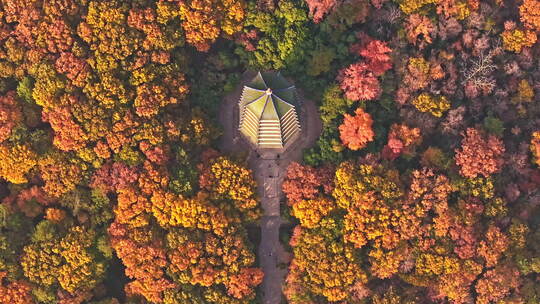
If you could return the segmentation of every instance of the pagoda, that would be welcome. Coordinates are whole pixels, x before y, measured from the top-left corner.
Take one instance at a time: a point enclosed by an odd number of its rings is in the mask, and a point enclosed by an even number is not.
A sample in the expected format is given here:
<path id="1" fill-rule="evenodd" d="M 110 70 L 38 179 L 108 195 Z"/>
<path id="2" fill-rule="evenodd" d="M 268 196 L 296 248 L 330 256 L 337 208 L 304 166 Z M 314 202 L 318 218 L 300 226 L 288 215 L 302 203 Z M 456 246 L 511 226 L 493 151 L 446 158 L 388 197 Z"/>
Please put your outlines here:
<path id="1" fill-rule="evenodd" d="M 278 72 L 258 72 L 251 82 L 244 86 L 242 94 L 239 102 L 239 131 L 250 143 L 255 149 L 284 149 L 300 135 L 301 129 L 298 117 L 298 105 L 295 86 L 290 83 Z"/>

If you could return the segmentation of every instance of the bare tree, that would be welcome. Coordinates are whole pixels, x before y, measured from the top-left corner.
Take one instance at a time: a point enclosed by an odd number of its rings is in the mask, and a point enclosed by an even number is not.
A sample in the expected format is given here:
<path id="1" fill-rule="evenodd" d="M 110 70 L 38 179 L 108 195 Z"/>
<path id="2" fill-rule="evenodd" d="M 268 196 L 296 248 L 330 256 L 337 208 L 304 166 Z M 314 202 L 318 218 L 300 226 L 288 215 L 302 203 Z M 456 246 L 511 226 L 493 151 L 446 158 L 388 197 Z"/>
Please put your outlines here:
<path id="1" fill-rule="evenodd" d="M 489 50 L 487 53 L 482 53 L 477 57 L 462 62 L 462 85 L 478 91 L 484 92 L 484 94 L 491 92 L 495 88 L 496 82 L 492 74 L 493 72 L 497 70 L 497 66 L 493 62 L 493 58 L 498 52 L 498 48 Z"/>

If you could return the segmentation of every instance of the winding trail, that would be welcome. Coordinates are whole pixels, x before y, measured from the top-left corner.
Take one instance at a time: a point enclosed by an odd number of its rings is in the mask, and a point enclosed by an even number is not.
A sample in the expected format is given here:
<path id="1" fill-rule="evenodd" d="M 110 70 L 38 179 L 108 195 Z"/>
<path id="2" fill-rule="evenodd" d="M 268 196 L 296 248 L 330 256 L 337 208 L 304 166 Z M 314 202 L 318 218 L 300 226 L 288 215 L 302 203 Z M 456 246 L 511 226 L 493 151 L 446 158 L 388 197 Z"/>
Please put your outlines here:
<path id="1" fill-rule="evenodd" d="M 255 72 L 246 72 L 243 76 L 242 81 L 235 90 L 226 96 L 221 106 L 219 120 L 223 127 L 223 133 L 220 144 L 221 151 L 230 154 L 241 154 L 248 151 L 247 161 L 252 170 L 258 186 L 258 192 L 263 210 L 263 215 L 260 222 L 261 236 L 261 242 L 258 247 L 258 258 L 264 273 L 264 277 L 262 285 L 263 295 L 263 304 L 282 304 L 282 287 L 287 271 L 287 265 L 290 259 L 290 253 L 285 251 L 279 239 L 279 233 L 280 227 L 283 222 L 280 211 L 280 206 L 284 198 L 281 186 L 285 177 L 287 167 L 291 161 L 301 161 L 303 149 L 312 146 L 321 133 L 322 126 L 316 106 L 312 101 L 305 100 L 301 91 L 297 89 L 298 98 L 303 101 L 299 116 L 302 130 L 301 137 L 284 152 L 279 154 L 270 150 L 262 151 L 255 151 L 240 137 L 237 131 L 238 121 L 238 111 L 237 104 L 242 92 L 243 86 L 255 76 Z"/>

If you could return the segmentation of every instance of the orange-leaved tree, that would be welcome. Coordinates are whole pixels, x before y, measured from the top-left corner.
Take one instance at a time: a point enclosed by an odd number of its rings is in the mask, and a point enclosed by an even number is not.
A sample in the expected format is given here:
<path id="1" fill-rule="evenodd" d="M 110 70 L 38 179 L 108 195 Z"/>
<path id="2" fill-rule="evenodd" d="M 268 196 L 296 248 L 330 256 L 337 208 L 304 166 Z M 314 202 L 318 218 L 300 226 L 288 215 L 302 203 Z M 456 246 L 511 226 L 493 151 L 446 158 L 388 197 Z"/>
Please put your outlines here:
<path id="1" fill-rule="evenodd" d="M 245 232 L 242 228 L 231 225 L 223 235 L 217 235 L 211 231 L 191 230 L 181 228 L 172 230 L 167 235 L 167 256 L 171 263 L 168 267 L 168 272 L 175 278 L 181 278 L 194 285 L 199 285 L 207 287 L 214 285 L 222 284 L 226 287 L 228 294 L 235 298 L 242 299 L 251 299 L 255 296 L 253 288 L 261 283 L 263 274 L 260 269 L 251 267 L 255 261 L 255 255 L 248 248 Z"/>
<path id="2" fill-rule="evenodd" d="M 388 142 L 383 149 L 383 156 L 390 159 L 394 159 L 403 153 L 407 155 L 412 156 L 414 151 L 414 147 L 421 143 L 422 139 L 419 128 L 411 128 L 406 125 L 402 124 L 393 124 L 390 129 L 388 136 Z"/>
<path id="3" fill-rule="evenodd" d="M 42 112 L 43 121 L 49 122 L 55 133 L 53 143 L 59 150 L 66 151 L 77 150 L 85 146 L 87 139 L 87 137 L 80 125 L 75 122 L 69 108 L 65 107 L 57 107 L 48 112 Z"/>
<path id="4" fill-rule="evenodd" d="M 357 108 L 354 117 L 348 114 L 344 114 L 344 122 L 339 127 L 340 134 L 340 138 L 343 144 L 352 150 L 358 150 L 366 147 L 367 143 L 373 141 L 375 135 L 372 129 L 373 121 L 370 114 L 366 112 L 361 108 Z"/>
<path id="5" fill-rule="evenodd" d="M 473 178 L 479 175 L 486 177 L 501 170 L 504 161 L 503 156 L 505 149 L 503 142 L 495 136 L 490 134 L 486 134 L 485 131 L 473 128 L 468 128 L 465 133 L 462 134 L 464 138 L 461 143 L 461 148 L 456 149 L 456 153 L 455 158 L 456 164 L 460 166 L 460 174 L 465 177 Z"/>
<path id="6" fill-rule="evenodd" d="M 302 200 L 311 199 L 315 198 L 321 187 L 326 194 L 330 194 L 333 188 L 333 168 L 327 166 L 325 167 L 316 168 L 306 165 L 302 165 L 296 162 L 292 162 L 288 167 L 286 177 L 282 185 L 282 189 L 287 198 L 287 204 L 291 206 Z"/>
<path id="7" fill-rule="evenodd" d="M 495 266 L 508 248 L 509 246 L 509 240 L 507 236 L 496 226 L 490 225 L 485 235 L 485 240 L 480 241 L 477 251 L 478 256 L 482 257 L 486 262 L 486 267 L 491 267 Z"/>
<path id="8" fill-rule="evenodd" d="M 532 133 L 532 136 L 530 145 L 530 149 L 532 153 L 534 158 L 533 160 L 536 165 L 540 166 L 540 131 L 537 131 Z"/>
<path id="9" fill-rule="evenodd" d="M 521 279 L 519 271 L 513 264 L 499 264 L 494 268 L 486 271 L 476 283 L 475 290 L 477 293 L 476 303 L 481 304 L 496 303 L 502 300 L 511 293 L 512 290 L 517 290 L 521 284 Z"/>
<path id="10" fill-rule="evenodd" d="M 537 35 L 533 30 L 527 29 L 521 29 L 517 28 L 515 23 L 511 21 L 506 21 L 504 24 L 505 30 L 501 34 L 504 50 L 512 51 L 516 53 L 520 53 L 524 47 L 532 47 L 536 43 L 537 39 Z"/>
<path id="11" fill-rule="evenodd" d="M 34 302 L 31 293 L 31 286 L 27 282 L 22 280 L 11 282 L 5 283 L 7 274 L 7 272 L 3 271 L 0 274 L 0 304 L 33 304 Z"/>
<path id="12" fill-rule="evenodd" d="M 435 26 L 427 16 L 422 15 L 414 13 L 408 16 L 407 21 L 405 28 L 407 32 L 407 38 L 410 43 L 418 46 L 421 50 L 427 45 L 432 43 L 432 38 L 435 34 Z"/>
<path id="13" fill-rule="evenodd" d="M 163 291 L 173 288 L 175 284 L 165 277 L 165 268 L 168 264 L 162 240 L 154 240 L 154 232 L 149 227 L 133 228 L 128 225 L 124 225 L 114 222 L 108 229 L 112 247 L 118 256 L 122 261 L 126 268 L 125 272 L 128 277 L 135 280 L 125 286 L 126 293 L 130 295 L 141 295 L 149 301 L 158 303 L 162 302 L 162 295 Z"/>
<path id="14" fill-rule="evenodd" d="M 540 1 L 536 0 L 523 0 L 523 1 L 519 8 L 520 18 L 523 23 L 530 29 L 540 32 Z"/>
<path id="15" fill-rule="evenodd" d="M 45 156 L 38 161 L 39 170 L 41 174 L 41 178 L 45 181 L 45 185 L 43 187 L 46 193 L 54 197 L 58 197 L 70 191 L 74 190 L 77 184 L 82 180 L 83 176 L 81 175 L 85 167 L 81 161 L 77 159 L 72 159 L 68 157 L 60 152 L 54 152 Z"/>
<path id="16" fill-rule="evenodd" d="M 0 96 L 0 143 L 9 138 L 12 130 L 16 125 L 22 121 L 22 113 L 19 105 L 15 97 L 16 95 L 14 91 L 10 91 L 4 96 Z"/>

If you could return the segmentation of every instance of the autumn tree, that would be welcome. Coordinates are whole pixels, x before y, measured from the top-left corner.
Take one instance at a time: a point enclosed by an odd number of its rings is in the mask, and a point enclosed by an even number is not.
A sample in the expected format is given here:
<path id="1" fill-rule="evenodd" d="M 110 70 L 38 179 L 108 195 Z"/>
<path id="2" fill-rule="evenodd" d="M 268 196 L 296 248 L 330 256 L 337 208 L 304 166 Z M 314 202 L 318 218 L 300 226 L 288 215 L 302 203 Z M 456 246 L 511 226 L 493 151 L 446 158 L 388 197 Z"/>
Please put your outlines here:
<path id="1" fill-rule="evenodd" d="M 470 291 L 471 286 L 477 277 L 482 271 L 482 266 L 471 260 L 467 260 L 460 268 L 460 271 L 455 273 L 442 275 L 440 281 L 437 286 L 439 297 L 445 298 L 445 297 L 457 303 L 465 303 L 469 301 L 474 301 Z"/>
<path id="2" fill-rule="evenodd" d="M 132 166 L 128 166 L 124 163 L 120 162 L 107 162 L 97 170 L 94 173 L 91 179 L 90 186 L 93 188 L 99 189 L 105 193 L 114 192 L 119 192 L 124 189 L 129 189 L 129 185 L 136 182 L 139 176 L 139 171 L 137 167 Z"/>
<path id="3" fill-rule="evenodd" d="M 400 215 L 399 211 L 387 207 L 383 200 L 379 200 L 373 193 L 359 193 L 360 199 L 349 207 L 344 223 L 346 232 L 345 240 L 355 245 L 355 247 L 360 248 L 367 244 L 370 241 L 374 241 L 377 248 L 382 247 L 389 249 L 393 249 L 399 240 L 399 235 L 394 231 L 392 223 L 397 221 Z M 379 220 L 371 223 L 371 218 Z"/>
<path id="4" fill-rule="evenodd" d="M 373 72 L 375 76 L 381 76 L 388 70 L 392 68 L 392 59 L 389 54 L 393 51 L 388 47 L 387 43 L 379 40 L 370 39 L 364 46 L 359 49 L 358 54 L 362 56 L 365 60 L 367 64 L 369 70 Z"/>
<path id="5" fill-rule="evenodd" d="M 91 290 L 104 279 L 105 271 L 105 262 L 95 247 L 96 234 L 79 226 L 71 227 L 64 236 L 60 235 L 57 227 L 52 222 L 44 221 L 38 224 L 32 238 L 32 243 L 26 246 L 21 261 L 24 274 L 30 281 L 46 289 L 54 289 L 58 286 L 67 292 L 72 294 L 82 290 Z"/>
<path id="6" fill-rule="evenodd" d="M 203 163 L 199 166 L 201 173 L 199 177 L 199 184 L 202 189 L 206 189 L 210 194 L 212 199 L 223 199 L 230 200 L 234 205 L 234 207 L 241 211 L 246 220 L 256 220 L 259 216 L 259 212 L 257 200 L 255 192 L 255 182 L 250 170 L 237 163 L 225 157 L 220 157 L 212 159 L 206 164 Z"/>
<path id="7" fill-rule="evenodd" d="M 316 168 L 309 166 L 304 166 L 296 162 L 292 162 L 287 169 L 287 175 L 282 185 L 282 189 L 287 198 L 287 203 L 291 206 L 304 199 L 314 199 L 319 192 L 321 187 L 323 188 L 325 193 L 330 193 L 333 187 L 333 175 L 332 168 L 328 167 Z"/>
<path id="8" fill-rule="evenodd" d="M 48 20 L 44 18 L 40 23 L 38 32 L 37 33 L 36 41 L 37 45 L 42 46 L 46 50 L 51 53 L 58 53 L 70 50 L 74 43 L 74 35 L 75 31 L 70 24 L 63 20 L 58 18 L 52 18 Z"/>
<path id="9" fill-rule="evenodd" d="M 166 93 L 167 89 L 164 87 L 156 85 L 150 85 L 144 84 L 137 87 L 137 96 L 135 100 L 134 104 L 136 108 L 136 113 L 140 116 L 144 116 L 148 117 L 155 116 L 158 112 L 159 108 L 163 107 L 169 104 L 173 104 L 177 103 L 177 99 L 173 98 L 167 98 Z"/>
<path id="10" fill-rule="evenodd" d="M 413 0 L 411 1 L 398 1 L 401 10 L 406 14 L 410 14 L 421 9 L 423 7 L 430 4 L 435 3 L 438 1 L 436 0 Z"/>
<path id="11" fill-rule="evenodd" d="M 302 200 L 296 203 L 292 207 L 292 215 L 299 219 L 300 223 L 303 227 L 309 228 L 313 228 L 317 227 L 322 218 L 326 216 L 331 212 L 336 209 L 335 202 L 331 199 L 323 197 L 318 197 L 318 198 L 307 200 Z"/>
<path id="12" fill-rule="evenodd" d="M 422 139 L 419 128 L 411 128 L 405 125 L 394 124 L 390 127 L 390 131 L 388 135 L 388 142 L 383 149 L 383 154 L 390 159 L 394 159 L 403 153 L 407 155 L 412 155 L 414 151 L 414 147 L 420 144 Z"/>
<path id="13" fill-rule="evenodd" d="M 455 157 L 456 164 L 460 166 L 460 174 L 466 177 L 473 178 L 480 174 L 486 177 L 501 170 L 504 161 L 502 157 L 505 151 L 504 145 L 502 141 L 493 135 L 487 135 L 484 131 L 472 128 L 468 128 L 463 135 L 463 139 L 461 144 L 461 148 L 457 149 Z"/>
<path id="14" fill-rule="evenodd" d="M 0 176 L 12 183 L 19 184 L 27 182 L 26 174 L 37 164 L 37 154 L 33 151 L 32 151 L 28 145 L 23 145 L 18 144 L 14 145 L 0 145 L 0 155 L 2 159 L 0 163 Z"/>
<path id="15" fill-rule="evenodd" d="M 242 298 L 247 298 L 248 295 L 253 295 L 253 287 L 257 286 L 262 282 L 263 274 L 262 270 L 254 268 L 243 268 L 240 273 L 236 275 L 231 277 L 227 287 L 228 289 L 228 293 L 235 298 L 241 299 Z"/>
<path id="16" fill-rule="evenodd" d="M 504 49 L 515 52 L 516 53 L 520 53 L 524 47 L 531 47 L 535 44 L 537 40 L 537 36 L 535 32 L 527 29 L 521 29 L 517 28 L 515 22 L 508 21 L 504 23 L 505 29 L 501 34 Z"/>
<path id="17" fill-rule="evenodd" d="M 512 265 L 501 264 L 493 269 L 487 271 L 483 275 L 477 282 L 475 286 L 475 289 L 478 294 L 476 301 L 481 304 L 485 304 L 502 300 L 509 295 L 512 290 L 519 288 L 520 282 L 521 280 L 517 269 Z"/>
<path id="18" fill-rule="evenodd" d="M 176 229 L 170 232 L 167 236 L 168 257 L 172 261 L 169 270 L 173 274 L 173 278 L 184 279 L 194 285 L 210 286 L 224 283 L 229 295 L 239 299 L 255 297 L 252 288 L 262 282 L 262 273 L 259 269 L 250 267 L 254 262 L 255 256 L 246 248 L 245 234 L 236 227 L 229 227 L 226 234 L 219 236 L 209 232 L 198 231 L 194 233 L 184 229 Z"/>
<path id="19" fill-rule="evenodd" d="M 540 132 L 537 131 L 532 133 L 532 136 L 530 145 L 530 149 L 534 157 L 533 162 L 534 160 L 534 163 L 540 166 Z"/>
<path id="20" fill-rule="evenodd" d="M 105 3 L 97 1 L 90 1 L 88 4 L 88 12 L 84 21 L 79 24 L 77 30 L 78 35 L 89 45 L 91 50 L 98 56 L 98 60 L 108 61 L 109 59 L 116 60 L 121 60 L 132 54 L 139 46 L 141 41 L 141 37 L 134 29 L 130 29 L 127 25 L 128 4 L 117 1 L 110 1 Z"/>
<path id="21" fill-rule="evenodd" d="M 32 186 L 32 187 L 20 190 L 18 193 L 14 193 L 8 197 L 4 198 L 3 202 L 5 206 L 9 206 L 13 210 L 17 210 L 21 212 L 26 216 L 32 218 L 36 217 L 42 214 L 44 208 L 52 205 L 53 201 L 40 187 L 36 186 Z"/>
<path id="22" fill-rule="evenodd" d="M 445 96 L 432 96 L 426 93 L 422 93 L 413 100 L 412 103 L 419 111 L 423 112 L 427 112 L 431 114 L 436 117 L 442 117 L 443 113 L 450 109 L 451 104 L 450 103 Z"/>
<path id="23" fill-rule="evenodd" d="M 127 188 L 123 188 L 118 190 L 117 206 L 114 211 L 116 216 L 116 221 L 121 224 L 127 224 L 133 227 L 141 227 L 149 225 L 150 217 L 149 213 L 151 209 L 151 202 L 144 196 L 134 189 L 129 187 Z"/>
<path id="24" fill-rule="evenodd" d="M 365 59 L 352 64 L 346 68 L 340 70 L 337 79 L 340 83 L 340 87 L 345 93 L 345 97 L 351 100 L 360 101 L 377 99 L 382 92 L 377 77 L 383 75 L 383 73 L 392 67 L 391 58 L 389 54 L 391 50 L 386 43 L 378 40 L 374 40 L 368 37 L 364 37 L 369 41 L 367 43 L 363 43 L 353 49 L 358 48 L 357 52 Z"/>
<path id="25" fill-rule="evenodd" d="M 225 211 L 231 210 L 221 210 L 207 201 L 208 197 L 206 193 L 201 192 L 195 197 L 187 199 L 170 193 L 159 192 L 151 196 L 152 205 L 151 210 L 152 214 L 160 225 L 165 228 L 175 227 L 194 228 L 201 229 L 207 231 L 213 231 L 221 236 L 224 232 L 224 229 L 232 222 L 241 220 L 227 217 Z M 225 208 L 231 206 L 221 205 Z"/>
<path id="26" fill-rule="evenodd" d="M 380 278 L 388 278 L 398 272 L 398 265 L 403 262 L 410 250 L 405 246 L 399 245 L 400 241 L 407 237 L 400 235 L 400 222 L 411 216 L 404 209 L 402 202 L 403 194 L 397 171 L 389 169 L 379 165 L 374 166 L 359 164 L 352 162 L 343 162 L 337 170 L 335 180 L 336 186 L 333 192 L 333 196 L 336 200 L 337 205 L 345 211 L 343 226 L 344 241 L 351 244 L 356 248 L 368 247 L 367 255 L 371 266 L 370 270 L 372 274 Z M 409 227 L 415 222 L 408 222 Z"/>
<path id="27" fill-rule="evenodd" d="M 540 31 L 540 2 L 536 0 L 524 0 L 519 7 L 520 18 L 522 22 L 526 25 L 526 27 L 535 31 Z"/>
<path id="28" fill-rule="evenodd" d="M 56 61 L 55 66 L 58 72 L 65 74 L 72 84 L 78 87 L 84 87 L 87 81 L 90 76 L 91 69 L 87 62 L 83 59 L 78 57 L 71 52 L 62 52 Z"/>
<path id="29" fill-rule="evenodd" d="M 448 197 L 453 191 L 449 178 L 444 175 L 435 173 L 433 169 L 428 168 L 424 168 L 421 170 L 413 170 L 406 201 L 407 207 L 413 207 L 415 213 L 421 217 L 425 217 L 430 210 L 434 210 L 438 215 L 444 213 L 448 208 Z M 410 236 L 414 236 L 414 232 L 410 230 L 412 233 L 405 233 L 403 229 L 413 228 L 414 227 L 401 226 L 402 234 Z"/>
<path id="30" fill-rule="evenodd" d="M 134 229 L 118 223 L 113 223 L 108 230 L 111 240 L 111 245 L 120 259 L 121 259 L 126 268 L 125 272 L 128 277 L 134 280 L 125 286 L 125 290 L 128 295 L 140 295 L 152 302 L 162 302 L 163 291 L 174 288 L 175 284 L 165 277 L 164 267 L 168 264 L 162 243 L 158 240 L 152 240 L 152 231 L 147 228 Z"/>
<path id="31" fill-rule="evenodd" d="M 0 96 L 0 142 L 2 142 L 9 138 L 10 135 L 13 128 L 22 121 L 22 113 L 19 105 L 16 99 L 16 95 L 14 91 L 10 91 L 4 96 Z"/>
<path id="32" fill-rule="evenodd" d="M 377 99 L 380 95 L 382 91 L 378 80 L 374 73 L 368 69 L 367 64 L 361 62 L 350 65 L 346 68 L 341 70 L 337 79 L 340 83 L 341 89 L 345 92 L 345 96 L 349 99 L 357 101 L 360 101 Z"/>
<path id="33" fill-rule="evenodd" d="M 509 241 L 507 236 L 496 226 L 489 226 L 489 227 L 486 233 L 486 241 L 481 241 L 477 249 L 478 255 L 482 257 L 486 262 L 486 267 L 492 267 L 496 265 L 503 254 L 507 249 L 509 245 Z"/>
<path id="34" fill-rule="evenodd" d="M 353 248 L 349 245 L 340 242 L 336 242 L 336 237 L 332 235 L 331 228 L 335 227 L 336 223 L 330 220 L 322 224 L 325 228 L 313 231 L 309 230 L 303 230 L 297 238 L 294 248 L 294 257 L 289 268 L 289 274 L 287 280 L 288 286 L 292 287 L 299 284 L 304 286 L 316 295 L 322 296 L 328 301 L 339 301 L 347 299 L 350 295 L 349 290 L 356 285 L 364 285 L 367 281 L 367 277 L 365 272 L 361 269 L 356 257 L 353 253 Z M 298 297 L 302 297 L 301 291 L 302 287 L 299 286 L 294 289 L 288 288 L 284 291 L 289 300 L 293 300 Z"/>
<path id="35" fill-rule="evenodd" d="M 426 88 L 433 80 L 438 80 L 445 76 L 440 65 L 431 62 L 422 57 L 410 57 L 407 62 L 403 76 L 402 82 L 396 94 L 396 101 L 401 104 L 405 104 L 416 91 Z M 423 102 L 428 101 L 426 104 L 433 104 L 435 101 L 430 98 L 425 100 L 418 100 Z M 418 95 L 421 96 L 429 97 L 430 95 L 426 93 Z M 423 111 L 428 111 L 429 107 L 424 106 L 425 110 Z M 449 109 L 447 106 L 445 110 Z M 444 100 L 447 104 L 446 100 Z"/>
<path id="36" fill-rule="evenodd" d="M 84 168 L 79 161 L 67 158 L 66 156 L 58 152 L 54 152 L 42 158 L 37 162 L 41 177 L 45 182 L 44 189 L 50 196 L 58 197 L 66 193 L 75 189 L 76 185 L 80 182 L 82 178 L 81 174 Z"/>
<path id="37" fill-rule="evenodd" d="M 186 34 L 186 40 L 200 51 L 207 52 L 212 44 L 222 33 L 227 36 L 231 36 L 242 29 L 242 25 L 245 15 L 245 4 L 242 0 L 235 1 L 192 0 L 185 3 L 180 3 L 180 17 L 183 21 L 182 26 Z"/>
<path id="38" fill-rule="evenodd" d="M 61 255 L 64 259 L 67 262 L 61 266 L 58 275 L 58 281 L 61 287 L 67 291 L 73 293 L 82 289 L 90 289 L 96 285 L 103 278 L 105 271 L 105 264 L 97 261 L 97 257 L 92 255 L 90 247 L 94 245 L 95 233 L 90 232 L 80 227 L 73 227 L 68 233 L 60 242 Z"/>
<path id="39" fill-rule="evenodd" d="M 318 23 L 322 21 L 325 15 L 326 15 L 333 10 L 332 9 L 336 6 L 337 2 L 338 1 L 332 0 L 309 0 L 311 1 L 306 1 L 306 2 L 308 6 L 310 15 L 315 23 Z"/>
<path id="40" fill-rule="evenodd" d="M 433 24 L 430 19 L 426 16 L 421 15 L 416 13 L 408 16 L 406 27 L 407 33 L 407 37 L 408 41 L 414 45 L 418 45 L 419 48 L 422 49 L 427 45 L 433 42 L 432 36 L 434 36 L 435 28 Z"/>
<path id="41" fill-rule="evenodd" d="M 367 143 L 373 140 L 375 135 L 372 129 L 373 121 L 369 113 L 367 113 L 361 108 L 357 108 L 354 117 L 348 114 L 344 114 L 344 119 L 343 123 L 339 127 L 340 134 L 340 138 L 343 144 L 352 150 L 358 150 L 366 147 Z"/>
<path id="42" fill-rule="evenodd" d="M 180 27 L 176 26 L 172 26 L 180 13 L 180 8 L 177 3 L 163 2 L 158 2 L 154 7 L 151 3 L 143 6 L 132 7 L 129 12 L 127 22 L 129 26 L 138 30 L 145 34 L 145 38 L 142 42 L 142 48 L 146 51 L 151 51 L 151 61 L 162 64 L 166 64 L 171 60 L 169 51 L 176 47 L 180 47 L 184 45 L 184 39 Z"/>
<path id="43" fill-rule="evenodd" d="M 48 113 L 43 113 L 43 121 L 48 121 L 55 132 L 55 136 L 53 143 L 56 147 L 63 151 L 77 150 L 85 146 L 87 139 L 87 137 L 80 125 L 75 122 L 71 113 L 67 107 L 62 108 L 56 108 Z"/>
<path id="44" fill-rule="evenodd" d="M 372 240 L 374 247 L 379 248 L 394 249 L 400 237 L 395 231 L 397 220 L 401 213 L 395 202 L 403 195 L 398 179 L 397 172 L 385 169 L 381 166 L 357 165 L 352 162 L 344 162 L 336 171 L 336 186 L 332 194 L 337 202 L 338 206 L 347 210 L 344 222 L 345 240 L 352 243 L 355 247 L 360 248 Z"/>
<path id="45" fill-rule="evenodd" d="M 31 288 L 29 283 L 21 280 L 7 283 L 3 282 L 8 280 L 6 278 L 7 272 L 0 272 L 0 280 L 3 284 L 0 284 L 0 303 L 5 304 L 11 303 L 16 304 L 30 304 L 35 303 L 30 293 Z"/>

